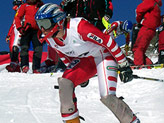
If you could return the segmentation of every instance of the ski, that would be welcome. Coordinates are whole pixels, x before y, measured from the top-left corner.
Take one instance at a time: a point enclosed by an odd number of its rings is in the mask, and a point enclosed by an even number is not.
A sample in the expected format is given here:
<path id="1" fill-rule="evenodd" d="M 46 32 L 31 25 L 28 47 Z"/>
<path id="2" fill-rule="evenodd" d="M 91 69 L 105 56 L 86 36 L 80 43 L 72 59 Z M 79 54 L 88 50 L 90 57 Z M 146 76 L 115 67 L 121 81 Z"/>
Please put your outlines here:
<path id="1" fill-rule="evenodd" d="M 130 66 L 132 70 L 133 69 L 139 69 L 137 70 L 145 68 L 147 69 L 149 69 L 156 68 L 154 69 L 160 68 L 164 68 L 164 64 L 154 64 L 150 65 L 134 65 Z"/>

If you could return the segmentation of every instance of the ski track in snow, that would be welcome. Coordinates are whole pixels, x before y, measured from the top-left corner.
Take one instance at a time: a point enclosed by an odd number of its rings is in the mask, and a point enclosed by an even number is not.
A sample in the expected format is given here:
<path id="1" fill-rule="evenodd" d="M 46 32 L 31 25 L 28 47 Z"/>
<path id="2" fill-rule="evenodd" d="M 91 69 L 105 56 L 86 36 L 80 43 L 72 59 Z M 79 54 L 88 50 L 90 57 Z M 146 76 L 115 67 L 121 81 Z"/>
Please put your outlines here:
<path id="1" fill-rule="evenodd" d="M 1 65 L 0 68 L 0 123 L 63 123 L 60 114 L 60 105 L 59 100 L 58 89 L 54 89 L 54 85 L 57 85 L 57 78 L 63 74 L 61 73 L 54 73 L 52 77 L 50 77 L 50 73 L 44 74 L 32 74 L 29 72 L 28 74 L 20 73 L 9 73 L 4 69 L 5 65 Z M 164 123 L 164 82 L 159 82 L 147 80 L 139 79 L 135 79 L 131 82 L 124 84 L 118 78 L 117 96 L 122 96 L 126 99 L 123 100 L 127 103 L 140 119 L 142 123 Z M 84 88 L 78 87 L 75 89 L 78 102 L 78 108 L 81 116 L 85 118 L 85 123 L 120 123 L 118 121 L 108 108 L 103 105 L 100 100 L 98 84 L 97 77 L 91 78 L 88 86 Z M 164 69 L 150 69 L 152 70 L 145 69 L 140 70 L 134 70 L 134 74 L 139 76 L 155 78 L 164 79 Z M 81 123 L 84 123 L 82 120 Z"/>

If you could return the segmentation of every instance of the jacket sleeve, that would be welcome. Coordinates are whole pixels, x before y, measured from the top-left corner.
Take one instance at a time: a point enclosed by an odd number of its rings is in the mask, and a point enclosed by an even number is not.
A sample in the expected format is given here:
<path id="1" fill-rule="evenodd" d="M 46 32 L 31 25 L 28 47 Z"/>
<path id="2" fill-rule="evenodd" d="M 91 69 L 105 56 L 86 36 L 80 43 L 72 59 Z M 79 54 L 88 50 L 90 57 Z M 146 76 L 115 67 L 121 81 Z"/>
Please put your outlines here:
<path id="1" fill-rule="evenodd" d="M 153 10 L 153 6 L 154 4 L 148 0 L 144 0 L 142 3 L 137 6 L 136 11 L 136 20 L 139 24 L 144 17 L 145 13 L 149 12 L 152 8 Z"/>
<path id="2" fill-rule="evenodd" d="M 105 34 L 102 32 L 97 28 L 93 25 L 89 23 L 89 22 L 85 20 L 81 20 L 81 21 L 78 26 L 78 33 L 80 34 L 84 41 L 89 41 L 96 44 L 101 46 L 105 48 L 111 53 L 118 63 L 121 63 L 125 61 L 126 59 L 125 55 L 123 53 L 118 45 L 110 36 L 110 35 Z M 84 30 L 85 29 L 87 30 Z"/>
<path id="3" fill-rule="evenodd" d="M 25 4 L 22 4 L 19 9 L 18 9 L 16 14 L 15 17 L 15 21 L 16 27 L 17 29 L 21 27 L 22 27 L 22 26 L 21 22 L 25 14 Z"/>
<path id="4" fill-rule="evenodd" d="M 11 24 L 13 25 L 11 25 L 7 35 L 8 36 L 10 37 L 12 32 L 13 32 L 14 28 L 14 23 Z"/>
<path id="5" fill-rule="evenodd" d="M 107 29 L 105 33 L 107 34 L 111 34 L 113 30 L 114 31 L 117 31 L 118 26 L 118 22 L 113 22 L 111 25 L 111 26 L 108 30 Z"/>

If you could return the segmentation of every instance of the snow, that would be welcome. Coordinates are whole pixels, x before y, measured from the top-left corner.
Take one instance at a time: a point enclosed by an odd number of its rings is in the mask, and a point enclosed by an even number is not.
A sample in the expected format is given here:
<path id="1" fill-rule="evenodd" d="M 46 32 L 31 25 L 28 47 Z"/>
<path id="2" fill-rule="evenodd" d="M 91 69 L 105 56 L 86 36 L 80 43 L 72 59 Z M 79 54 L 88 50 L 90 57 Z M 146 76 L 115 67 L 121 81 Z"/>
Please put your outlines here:
<path id="1" fill-rule="evenodd" d="M 44 74 L 31 74 L 31 72 L 26 74 L 22 73 L 9 73 L 3 68 L 7 65 L 1 65 L 0 68 L 0 123 L 63 123 L 60 114 L 60 107 L 58 91 L 57 89 L 54 89 L 54 85 L 57 85 L 57 78 L 63 74 L 61 73 L 55 73 L 50 77 L 50 73 Z M 131 108 L 134 111 L 141 121 L 141 123 L 164 123 L 164 82 L 160 82 L 148 80 L 139 79 L 135 79 L 127 84 L 123 83 L 118 80 L 117 96 L 122 96 L 125 98 L 124 100 Z M 98 77 L 90 78 L 90 82 L 88 86 L 84 88 L 78 87 L 76 89 L 76 94 L 78 101 L 78 108 L 81 116 L 85 117 L 85 123 L 120 123 L 118 121 L 108 108 L 107 108 L 101 103 L 99 94 L 97 78 Z M 139 76 L 155 78 L 163 79 L 164 73 L 164 69 L 144 69 L 140 70 L 134 70 L 133 73 Z M 84 123 L 82 120 L 81 123 Z"/>

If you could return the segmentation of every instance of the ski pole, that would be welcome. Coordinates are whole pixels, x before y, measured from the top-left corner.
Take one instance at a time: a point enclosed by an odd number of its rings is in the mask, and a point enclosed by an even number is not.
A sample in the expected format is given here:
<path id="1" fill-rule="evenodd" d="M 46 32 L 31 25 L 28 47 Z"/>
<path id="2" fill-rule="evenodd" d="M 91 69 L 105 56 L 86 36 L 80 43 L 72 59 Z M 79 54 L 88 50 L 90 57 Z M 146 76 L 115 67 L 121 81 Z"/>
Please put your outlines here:
<path id="1" fill-rule="evenodd" d="M 152 80 L 153 81 L 164 82 L 164 80 L 163 79 L 159 79 L 146 77 L 141 77 L 137 75 L 133 75 L 133 78 L 138 79 L 139 79 Z"/>
<path id="2" fill-rule="evenodd" d="M 164 68 L 164 64 L 153 64 L 151 65 L 138 65 L 130 66 L 132 70 L 133 69 L 140 69 L 145 68 L 149 69 L 156 68 L 154 69 L 160 68 Z"/>

